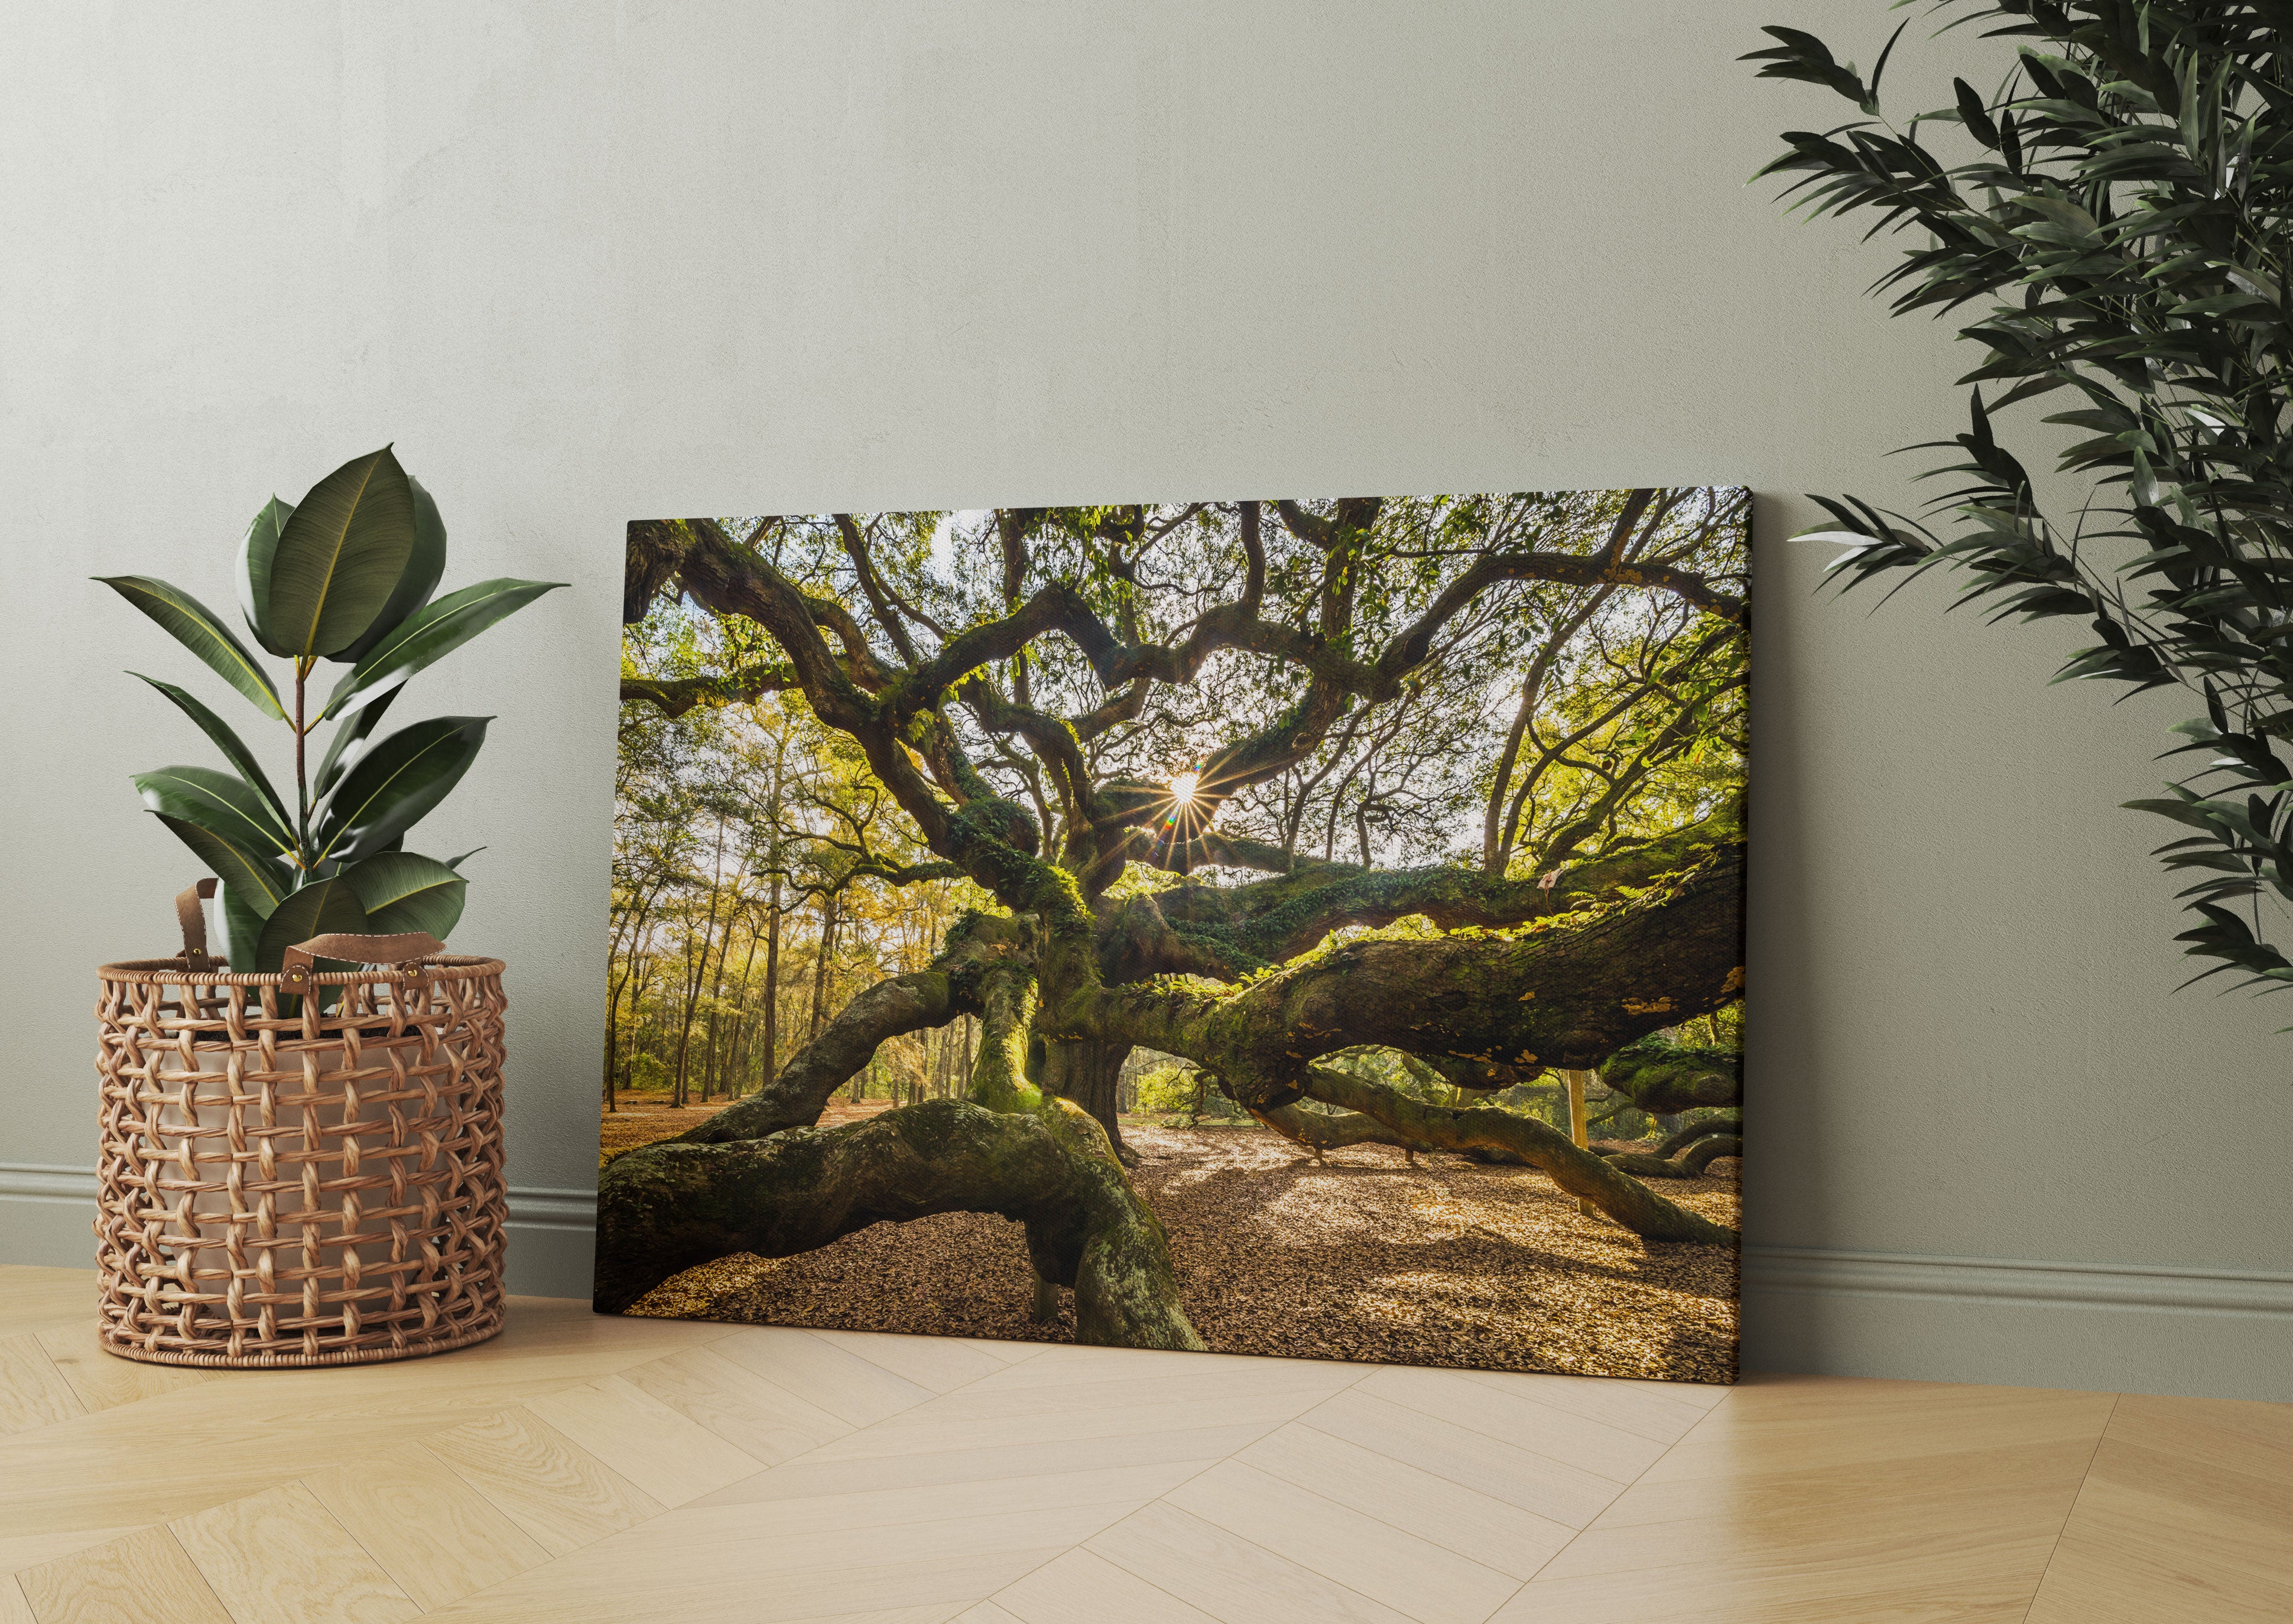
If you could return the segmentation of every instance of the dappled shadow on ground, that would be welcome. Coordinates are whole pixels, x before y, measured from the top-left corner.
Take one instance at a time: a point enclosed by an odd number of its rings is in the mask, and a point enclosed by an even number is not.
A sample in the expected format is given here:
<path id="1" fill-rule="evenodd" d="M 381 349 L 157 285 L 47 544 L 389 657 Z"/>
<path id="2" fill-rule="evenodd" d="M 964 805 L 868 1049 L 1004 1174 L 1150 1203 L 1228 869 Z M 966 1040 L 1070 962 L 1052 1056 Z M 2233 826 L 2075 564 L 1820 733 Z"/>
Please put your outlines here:
<path id="1" fill-rule="evenodd" d="M 1732 1381 L 1735 1370 L 1737 1255 L 1721 1247 L 1648 1243 L 1578 1206 L 1541 1173 L 1438 1153 L 1409 1167 L 1399 1152 L 1367 1146 L 1330 1152 L 1326 1166 L 1307 1162 L 1289 1142 L 1268 1133 L 1125 1126 L 1139 1161 L 1132 1177 L 1167 1226 L 1187 1312 L 1217 1352 L 1701 1381 Z M 1071 1341 L 1071 1322 L 1039 1327 L 1027 1319 L 1031 1279 L 1020 1226 L 991 1215 L 952 1214 L 902 1225 L 879 1224 L 815 1252 L 774 1262 L 743 1255 L 685 1272 L 648 1296 L 633 1311 L 757 1323 L 1039 1341 Z M 1738 1222 L 1738 1187 L 1731 1177 L 1664 1182 L 1661 1193 L 1720 1222 Z"/>

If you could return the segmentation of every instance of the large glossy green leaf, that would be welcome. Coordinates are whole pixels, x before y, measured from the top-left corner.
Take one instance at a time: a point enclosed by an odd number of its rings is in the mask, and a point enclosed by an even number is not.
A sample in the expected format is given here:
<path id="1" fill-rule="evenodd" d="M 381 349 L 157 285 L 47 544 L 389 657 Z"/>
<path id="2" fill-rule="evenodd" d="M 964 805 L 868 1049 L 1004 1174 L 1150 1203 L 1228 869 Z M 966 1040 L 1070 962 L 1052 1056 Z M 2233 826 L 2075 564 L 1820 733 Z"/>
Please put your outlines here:
<path id="1" fill-rule="evenodd" d="M 246 849 L 201 825 L 162 812 L 156 815 L 222 881 L 226 890 L 237 889 L 242 906 L 263 918 L 293 888 L 288 870 L 282 863 L 261 851 Z"/>
<path id="2" fill-rule="evenodd" d="M 270 636 L 267 621 L 270 581 L 272 563 L 282 529 L 294 512 L 293 506 L 282 502 L 274 495 L 249 524 L 238 556 L 238 593 L 244 620 L 259 644 L 275 655 L 291 652 L 278 646 Z"/>
<path id="3" fill-rule="evenodd" d="M 372 731 L 402 689 L 392 689 L 343 720 L 336 729 L 312 781 L 312 794 L 323 800 L 340 776 L 363 755 L 370 743 Z"/>
<path id="4" fill-rule="evenodd" d="M 532 581 L 502 578 L 463 589 L 425 605 L 383 636 L 339 682 L 320 714 L 320 719 L 347 713 L 393 690 L 410 677 L 542 595 L 565 583 Z"/>
<path id="5" fill-rule="evenodd" d="M 416 522 L 410 483 L 388 447 L 345 464 L 314 485 L 284 524 L 271 563 L 264 623 L 277 645 L 300 659 L 334 654 L 349 646 L 373 626 L 405 572 L 415 545 Z"/>
<path id="6" fill-rule="evenodd" d="M 174 766 L 134 775 L 133 780 L 149 809 L 207 828 L 247 850 L 281 858 L 291 855 L 294 846 L 294 836 L 257 792 L 235 775 L 197 766 Z"/>
<path id="7" fill-rule="evenodd" d="M 246 744 L 224 721 L 183 688 L 131 671 L 171 700 L 221 749 L 245 782 L 259 794 L 275 816 L 282 830 L 289 825 L 290 816 L 282 800 Z"/>
<path id="8" fill-rule="evenodd" d="M 429 719 L 395 733 L 371 747 L 342 777 L 321 810 L 315 838 L 320 854 L 346 865 L 382 849 L 443 800 L 476 757 L 491 718 L 457 717 Z"/>
<path id="9" fill-rule="evenodd" d="M 253 655 L 211 611 L 190 595 L 167 583 L 147 576 L 95 578 L 109 585 L 164 628 L 271 717 L 283 720 L 287 716 L 275 688 Z"/>
<path id="10" fill-rule="evenodd" d="M 407 564 L 386 604 L 365 634 L 331 658 L 339 662 L 352 662 L 361 660 L 376 645 L 430 601 L 442 578 L 446 560 L 447 535 L 437 505 L 419 482 L 409 475 L 408 481 L 413 499 L 415 524 L 414 544 Z"/>
<path id="11" fill-rule="evenodd" d="M 340 877 L 354 889 L 368 914 L 372 931 L 386 934 L 421 931 L 444 940 L 458 922 L 463 909 L 468 881 L 446 864 L 427 857 L 402 851 L 384 851 L 344 869 Z"/>
<path id="12" fill-rule="evenodd" d="M 318 936 L 339 932 L 359 934 L 369 932 L 370 923 L 353 888 L 340 877 L 319 881 L 287 896 L 265 919 L 257 948 L 257 969 L 265 974 L 280 971 L 286 949 Z M 322 970 L 341 967 L 341 962 L 320 959 L 316 966 Z"/>

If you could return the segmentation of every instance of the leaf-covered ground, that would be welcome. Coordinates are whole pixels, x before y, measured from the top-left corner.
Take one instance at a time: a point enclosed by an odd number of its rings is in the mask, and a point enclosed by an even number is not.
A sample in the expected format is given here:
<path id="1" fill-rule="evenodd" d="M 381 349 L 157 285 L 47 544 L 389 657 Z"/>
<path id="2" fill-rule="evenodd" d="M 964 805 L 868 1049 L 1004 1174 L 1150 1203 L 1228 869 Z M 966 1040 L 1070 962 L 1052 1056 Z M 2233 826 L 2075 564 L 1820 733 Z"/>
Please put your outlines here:
<path id="1" fill-rule="evenodd" d="M 1168 1228 L 1187 1312 L 1206 1342 L 1220 1352 L 1714 1382 L 1735 1378 L 1737 1255 L 1719 1247 L 1646 1244 L 1599 1215 L 1584 1215 L 1541 1173 L 1435 1154 L 1409 1167 L 1399 1152 L 1369 1146 L 1334 1152 L 1319 1166 L 1265 1130 L 1125 1127 L 1139 1161 L 1133 1176 Z M 1031 1281 L 1020 1227 L 993 1215 L 953 1214 L 903 1225 L 880 1224 L 815 1252 L 774 1262 L 743 1255 L 683 1273 L 642 1300 L 631 1312 L 791 1326 L 1045 1341 L 1070 1341 L 1072 1325 L 1036 1326 L 1027 1318 Z M 1664 1182 L 1663 1194 L 1722 1222 L 1738 1222 L 1736 1162 L 1723 1158 L 1706 1180 Z M 701 1116 L 696 1108 L 623 1126 L 628 1143 L 681 1131 Z M 871 1102 L 823 1116 L 824 1124 L 882 1107 Z"/>

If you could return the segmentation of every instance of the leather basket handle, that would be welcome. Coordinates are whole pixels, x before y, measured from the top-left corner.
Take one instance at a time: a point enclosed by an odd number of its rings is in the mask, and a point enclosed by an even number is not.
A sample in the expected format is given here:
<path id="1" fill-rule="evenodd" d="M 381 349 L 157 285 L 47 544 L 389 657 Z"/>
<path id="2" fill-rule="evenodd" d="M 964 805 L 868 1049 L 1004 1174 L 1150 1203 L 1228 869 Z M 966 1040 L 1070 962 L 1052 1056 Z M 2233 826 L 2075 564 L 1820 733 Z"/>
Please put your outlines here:
<path id="1" fill-rule="evenodd" d="M 397 966 L 445 952 L 444 944 L 427 933 L 413 932 L 390 935 L 344 933 L 323 934 L 287 948 L 282 955 L 281 976 L 288 987 L 307 987 L 315 974 L 314 960 L 321 957 L 365 965 Z"/>
<path id="2" fill-rule="evenodd" d="M 208 935 L 202 901 L 215 897 L 218 881 L 211 877 L 202 879 L 176 896 L 175 907 L 183 944 L 182 956 L 189 971 L 200 972 L 213 969 L 216 962 L 208 953 Z"/>

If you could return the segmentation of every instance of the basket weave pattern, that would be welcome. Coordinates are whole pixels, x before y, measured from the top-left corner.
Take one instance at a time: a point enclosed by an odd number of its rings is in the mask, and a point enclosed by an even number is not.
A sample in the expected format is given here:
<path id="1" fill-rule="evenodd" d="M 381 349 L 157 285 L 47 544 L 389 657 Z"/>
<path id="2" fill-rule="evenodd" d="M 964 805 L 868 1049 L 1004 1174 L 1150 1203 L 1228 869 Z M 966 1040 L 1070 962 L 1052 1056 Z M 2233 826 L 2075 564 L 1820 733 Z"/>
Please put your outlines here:
<path id="1" fill-rule="evenodd" d="M 490 1337 L 502 1328 L 505 1198 L 501 1125 L 505 1002 L 499 961 L 442 955 L 408 970 L 317 974 L 315 997 L 283 991 L 279 976 L 190 971 L 182 958 L 108 964 L 101 975 L 100 1341 L 110 1352 L 154 1363 L 236 1368 L 370 1363 L 443 1351 Z"/>

